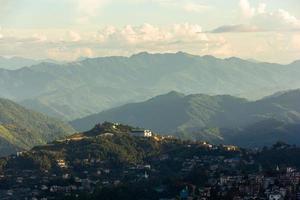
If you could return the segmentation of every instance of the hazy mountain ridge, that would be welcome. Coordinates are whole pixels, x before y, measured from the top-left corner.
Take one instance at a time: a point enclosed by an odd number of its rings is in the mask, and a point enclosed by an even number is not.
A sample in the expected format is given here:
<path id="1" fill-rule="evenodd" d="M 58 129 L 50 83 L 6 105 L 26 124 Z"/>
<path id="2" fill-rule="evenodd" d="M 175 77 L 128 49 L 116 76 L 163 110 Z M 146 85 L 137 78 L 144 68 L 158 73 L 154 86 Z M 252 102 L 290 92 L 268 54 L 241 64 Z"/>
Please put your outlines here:
<path id="1" fill-rule="evenodd" d="M 170 134 L 174 134 L 184 138 L 203 140 L 214 142 L 245 144 L 246 139 L 241 139 L 249 137 L 258 144 L 272 143 L 266 142 L 269 137 L 267 134 L 276 132 L 278 137 L 272 138 L 273 143 L 282 138 L 292 141 L 289 137 L 282 137 L 279 135 L 296 129 L 290 129 L 300 123 L 300 90 L 296 90 L 283 93 L 281 95 L 254 101 L 248 101 L 244 99 L 226 95 L 211 96 L 202 94 L 190 95 L 184 95 L 180 93 L 173 92 L 153 98 L 145 102 L 129 104 L 70 122 L 77 130 L 87 130 L 92 127 L 95 123 L 106 121 L 113 121 L 143 127 L 150 128 L 160 133 Z M 291 137 L 295 138 L 300 137 L 296 133 L 291 133 Z M 257 127 L 258 133 L 250 131 Z M 262 137 L 265 141 L 259 141 Z M 273 127 L 273 122 L 277 125 Z M 264 138 L 263 135 L 268 136 Z"/>
<path id="2" fill-rule="evenodd" d="M 300 82 L 299 78 L 300 72 L 297 62 L 287 65 L 264 63 L 255 63 L 237 58 L 219 59 L 212 56 L 194 56 L 182 52 L 163 54 L 149 54 L 144 52 L 130 57 L 109 57 L 86 59 L 82 61 L 59 65 L 55 64 L 43 63 L 30 67 L 12 71 L 0 70 L 0 92 L 5 97 L 16 100 L 27 107 L 66 119 L 74 119 L 130 102 L 137 102 L 173 90 L 189 94 L 193 93 L 241 95 L 254 98 L 272 93 L 281 90 L 285 90 L 300 87 Z M 253 92 L 260 90 L 265 91 L 261 94 Z"/>
<path id="3" fill-rule="evenodd" d="M 0 56 L 0 68 L 5 69 L 12 70 L 16 70 L 24 67 L 28 67 L 33 65 L 37 65 L 37 64 L 45 62 L 50 63 L 60 63 L 60 62 L 50 59 L 37 60 L 33 59 L 26 58 L 20 57 L 13 57 L 9 58 L 3 57 Z"/>
<path id="4" fill-rule="evenodd" d="M 24 108 L 13 102 L 9 100 L 4 99 L 0 99 L 0 155 L 3 155 L 13 153 L 20 149 L 28 149 L 36 145 L 43 144 L 49 141 L 63 137 L 75 131 L 69 125 L 52 118 L 48 117 L 44 115 Z"/>
<path id="5" fill-rule="evenodd" d="M 0 68 L 13 70 L 21 68 L 26 66 L 30 66 L 39 63 L 36 60 L 23 58 L 21 57 L 15 57 L 9 58 L 1 57 L 0 55 Z"/>
<path id="6" fill-rule="evenodd" d="M 240 145 L 246 147 L 255 147 L 270 146 L 275 143 L 279 141 L 284 141 L 285 143 L 299 145 L 300 133 L 300 123 L 289 123 L 282 121 L 274 119 L 267 119 L 262 121 L 255 123 L 238 130 L 229 129 L 225 130 L 220 130 L 226 138 L 226 143 L 231 144 L 235 144 Z"/>

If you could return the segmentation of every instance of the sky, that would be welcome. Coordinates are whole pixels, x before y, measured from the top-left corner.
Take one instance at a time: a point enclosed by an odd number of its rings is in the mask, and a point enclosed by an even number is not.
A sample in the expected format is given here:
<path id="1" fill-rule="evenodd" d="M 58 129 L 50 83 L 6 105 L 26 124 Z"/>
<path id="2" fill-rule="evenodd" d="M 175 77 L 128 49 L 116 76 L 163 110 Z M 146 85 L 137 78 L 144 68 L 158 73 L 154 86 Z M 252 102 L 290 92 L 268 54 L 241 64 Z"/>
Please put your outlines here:
<path id="1" fill-rule="evenodd" d="M 263 61 L 281 63 L 289 63 L 300 58 L 300 0 L 294 0 L 0 0 L 0 56 L 10 57 L 15 56 L 38 59 L 51 59 L 69 61 L 84 57 L 113 56 L 111 55 L 126 56 L 145 51 L 152 53 L 176 52 L 181 51 L 197 55 L 211 55 L 222 58 L 231 57 L 238 57 Z"/>

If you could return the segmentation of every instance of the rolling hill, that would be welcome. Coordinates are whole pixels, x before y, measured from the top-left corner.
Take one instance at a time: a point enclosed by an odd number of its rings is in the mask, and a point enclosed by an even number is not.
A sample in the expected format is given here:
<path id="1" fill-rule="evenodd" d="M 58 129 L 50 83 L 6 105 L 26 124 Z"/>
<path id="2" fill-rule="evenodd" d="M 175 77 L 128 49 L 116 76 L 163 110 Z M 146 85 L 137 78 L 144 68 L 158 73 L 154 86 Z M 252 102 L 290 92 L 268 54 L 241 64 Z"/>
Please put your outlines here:
<path id="1" fill-rule="evenodd" d="M 220 59 L 210 56 L 194 56 L 182 52 L 162 54 L 151 54 L 144 52 L 128 57 L 104 57 L 88 59 L 65 64 L 42 63 L 37 65 L 16 70 L 0 70 L 0 91 L 3 97 L 16 101 L 29 108 L 61 118 L 70 120 L 82 117 L 131 102 L 143 101 L 154 96 L 174 90 L 187 94 L 202 93 L 215 95 L 220 94 L 227 94 L 254 99 L 282 90 L 292 89 L 300 87 L 300 82 L 299 78 L 300 72 L 299 62 L 295 62 L 288 65 L 252 62 L 236 58 Z"/>
<path id="2" fill-rule="evenodd" d="M 244 99 L 226 95 L 211 96 L 202 94 L 186 95 L 176 92 L 172 92 L 162 95 L 156 97 L 144 102 L 129 104 L 102 112 L 80 119 L 70 122 L 76 130 L 88 130 L 96 123 L 106 121 L 111 121 L 143 127 L 149 128 L 160 133 L 178 135 L 179 137 L 191 139 L 206 140 L 211 142 L 224 143 L 245 144 L 247 137 L 252 139 L 254 144 L 264 144 L 266 140 L 276 142 L 276 139 L 290 139 L 290 137 L 275 137 L 277 133 L 281 134 L 292 131 L 295 124 L 300 124 L 300 90 L 293 90 L 277 95 L 255 101 L 248 101 Z M 269 133 L 275 133 L 273 139 L 269 140 L 272 135 L 265 137 Z M 295 136 L 300 139 L 300 135 L 293 135 Z"/>
<path id="3" fill-rule="evenodd" d="M 49 141 L 60 138 L 64 137 L 74 131 L 69 125 L 57 120 L 36 112 L 27 109 L 9 100 L 4 99 L 0 99 L 0 156 L 10 154 L 22 149 L 27 149 L 31 148 L 36 145 L 43 144 Z"/>

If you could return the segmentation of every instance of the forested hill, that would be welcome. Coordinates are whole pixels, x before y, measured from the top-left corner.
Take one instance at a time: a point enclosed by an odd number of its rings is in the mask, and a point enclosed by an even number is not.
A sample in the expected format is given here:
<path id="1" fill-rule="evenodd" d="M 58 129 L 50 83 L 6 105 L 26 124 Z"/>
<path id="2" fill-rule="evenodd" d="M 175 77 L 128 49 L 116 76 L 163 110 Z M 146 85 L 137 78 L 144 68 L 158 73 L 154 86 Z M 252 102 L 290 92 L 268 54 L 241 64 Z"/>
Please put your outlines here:
<path id="1" fill-rule="evenodd" d="M 286 140 L 286 142 L 300 141 L 300 136 L 298 133 L 297 124 L 300 124 L 300 90 L 293 90 L 274 95 L 257 101 L 251 101 L 227 95 L 210 96 L 202 94 L 186 95 L 176 92 L 171 92 L 140 103 L 135 103 L 129 104 L 102 112 L 71 122 L 74 127 L 79 130 L 87 130 L 92 127 L 95 123 L 106 121 L 114 121 L 152 129 L 160 133 L 171 134 L 184 138 L 202 140 L 221 143 L 247 144 L 248 141 L 255 145 L 271 144 L 280 139 Z"/>
<path id="2" fill-rule="evenodd" d="M 18 150 L 23 149 L 27 149 L 31 148 L 36 145 L 43 144 L 49 141 L 64 137 L 74 132 L 73 128 L 67 124 L 63 122 L 33 111 L 27 109 L 9 100 L 5 99 L 0 99 L 0 156 L 4 155 L 14 153 Z"/>

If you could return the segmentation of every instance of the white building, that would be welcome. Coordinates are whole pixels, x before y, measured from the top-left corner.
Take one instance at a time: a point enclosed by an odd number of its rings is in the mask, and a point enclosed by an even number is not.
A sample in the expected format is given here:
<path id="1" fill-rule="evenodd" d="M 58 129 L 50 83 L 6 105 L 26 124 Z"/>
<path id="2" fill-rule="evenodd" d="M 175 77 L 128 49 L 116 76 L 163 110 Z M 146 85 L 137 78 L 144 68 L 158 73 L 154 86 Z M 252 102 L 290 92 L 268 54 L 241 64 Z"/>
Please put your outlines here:
<path id="1" fill-rule="evenodd" d="M 132 130 L 130 134 L 133 136 L 140 137 L 152 137 L 152 132 L 149 130 Z"/>

